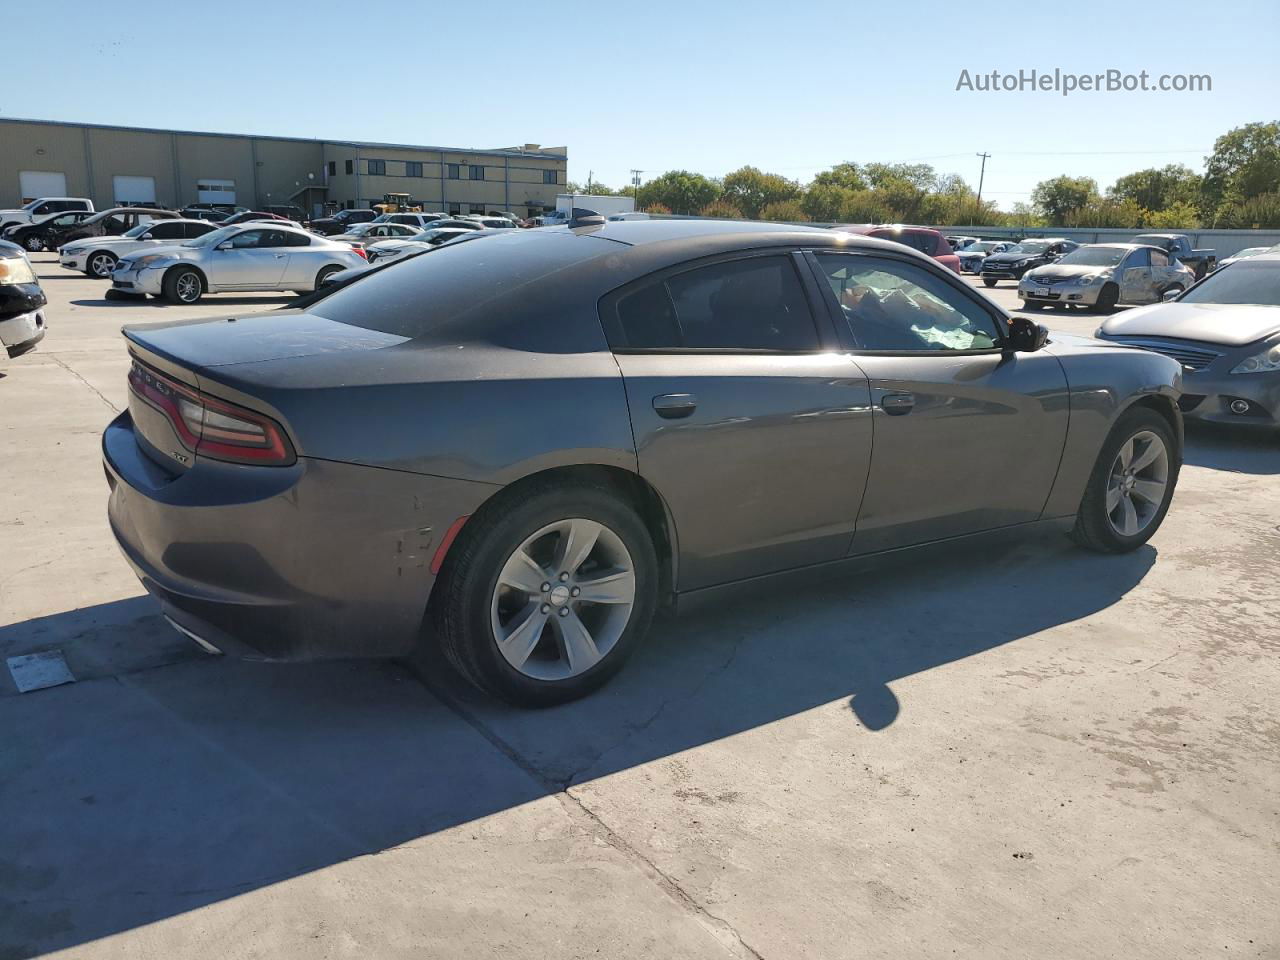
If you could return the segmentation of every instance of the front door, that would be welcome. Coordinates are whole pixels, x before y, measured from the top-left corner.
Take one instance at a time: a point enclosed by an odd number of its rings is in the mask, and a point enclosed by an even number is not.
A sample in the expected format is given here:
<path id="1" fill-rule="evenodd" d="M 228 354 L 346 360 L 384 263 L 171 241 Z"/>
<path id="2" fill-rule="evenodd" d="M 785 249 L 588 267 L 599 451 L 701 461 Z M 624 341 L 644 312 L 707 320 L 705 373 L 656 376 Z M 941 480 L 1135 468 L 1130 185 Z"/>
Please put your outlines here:
<path id="1" fill-rule="evenodd" d="M 999 346 L 1006 334 L 1005 321 L 960 281 L 941 276 L 939 271 L 897 257 L 821 251 L 811 261 L 831 293 L 828 302 L 839 323 L 846 323 L 852 358 L 868 378 L 874 414 L 874 453 L 851 552 L 864 553 L 943 539 L 1039 519 L 1055 478 L 1066 437 L 1069 409 L 1067 381 L 1058 360 L 1048 353 L 1005 353 Z"/>
<path id="2" fill-rule="evenodd" d="M 1127 255 L 1118 272 L 1120 288 L 1120 301 L 1127 303 L 1150 303 L 1156 300 L 1154 285 L 1148 250 L 1144 248 L 1134 250 Z"/>
<path id="3" fill-rule="evenodd" d="M 872 453 L 868 381 L 841 351 L 825 311 L 813 277 L 797 254 L 773 252 L 735 256 L 669 270 L 629 285 L 603 302 L 602 315 L 624 379 L 641 475 L 653 485 L 669 509 L 677 537 L 677 589 L 690 590 L 846 556 Z"/>
<path id="4" fill-rule="evenodd" d="M 230 240 L 230 249 L 215 249 L 210 259 L 209 270 L 211 286 L 224 290 L 247 289 L 252 290 L 272 289 L 280 283 L 289 261 L 289 249 L 286 244 L 287 236 L 283 231 L 271 229 L 254 229 L 235 234 Z"/>

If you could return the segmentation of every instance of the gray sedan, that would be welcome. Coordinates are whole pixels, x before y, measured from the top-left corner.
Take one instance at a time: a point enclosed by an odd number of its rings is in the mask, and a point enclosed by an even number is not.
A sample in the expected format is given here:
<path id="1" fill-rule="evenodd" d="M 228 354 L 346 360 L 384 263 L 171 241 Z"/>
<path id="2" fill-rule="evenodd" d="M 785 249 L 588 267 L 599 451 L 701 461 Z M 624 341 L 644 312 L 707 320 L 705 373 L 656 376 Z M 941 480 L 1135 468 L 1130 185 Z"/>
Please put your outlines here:
<path id="1" fill-rule="evenodd" d="M 1129 311 L 1106 320 L 1098 331 L 1098 337 L 1151 350 L 1176 359 L 1183 367 L 1184 391 L 1180 404 L 1187 417 L 1221 423 L 1274 428 L 1280 425 L 1280 252 L 1253 256 L 1213 272 L 1172 302 Z"/>
<path id="2" fill-rule="evenodd" d="M 1095 551 L 1132 551 L 1154 534 L 1168 509 L 1181 465 L 1180 366 L 1166 356 L 1048 332 L 1026 318 L 1011 317 L 949 270 L 901 244 L 815 228 L 723 221 L 610 222 L 495 235 L 450 243 L 319 293 L 293 311 L 124 329 L 132 361 L 129 409 L 108 426 L 103 441 L 112 528 L 127 559 L 173 623 L 215 648 L 275 659 L 404 655 L 425 637 L 477 686 L 518 704 L 547 705 L 581 696 L 605 683 L 644 638 L 655 609 L 740 584 L 759 594 L 779 576 L 1016 527 L 1056 526 Z"/>
<path id="3" fill-rule="evenodd" d="M 1024 308 L 1038 308 L 1045 305 L 1064 306 L 1084 306 L 1107 312 L 1122 304 L 1147 304 L 1159 301 L 1167 295 L 1181 293 L 1195 282 L 1194 272 L 1161 249 L 1144 245 L 1117 243 L 1113 244 L 1093 244 L 1080 247 L 1051 264 L 1034 268 L 1023 275 L 1018 285 L 1018 296 L 1024 300 Z"/>
<path id="4" fill-rule="evenodd" d="M 187 304 L 198 302 L 204 294 L 231 291 L 314 291 L 330 274 L 366 263 L 364 258 L 350 246 L 288 225 L 277 226 L 269 222 L 250 222 L 217 229 L 185 243 L 132 253 L 120 259 L 111 275 L 113 292 L 162 296 L 174 303 Z"/>

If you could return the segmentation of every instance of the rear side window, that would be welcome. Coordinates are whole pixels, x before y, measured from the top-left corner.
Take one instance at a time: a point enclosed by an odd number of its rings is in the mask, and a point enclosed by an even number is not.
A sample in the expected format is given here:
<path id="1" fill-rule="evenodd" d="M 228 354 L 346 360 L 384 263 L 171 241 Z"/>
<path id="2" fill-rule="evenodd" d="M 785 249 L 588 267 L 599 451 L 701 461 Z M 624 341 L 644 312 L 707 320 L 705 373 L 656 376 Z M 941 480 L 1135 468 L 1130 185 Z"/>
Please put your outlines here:
<path id="1" fill-rule="evenodd" d="M 821 349 L 818 332 L 791 259 L 786 256 L 765 256 L 712 264 L 649 283 L 623 296 L 617 303 L 618 322 L 625 342 L 619 347 L 648 350 L 755 350 L 785 352 L 803 352 Z"/>
<path id="2" fill-rule="evenodd" d="M 185 224 L 175 223 L 161 222 L 156 224 L 148 231 L 153 239 L 186 239 Z"/>

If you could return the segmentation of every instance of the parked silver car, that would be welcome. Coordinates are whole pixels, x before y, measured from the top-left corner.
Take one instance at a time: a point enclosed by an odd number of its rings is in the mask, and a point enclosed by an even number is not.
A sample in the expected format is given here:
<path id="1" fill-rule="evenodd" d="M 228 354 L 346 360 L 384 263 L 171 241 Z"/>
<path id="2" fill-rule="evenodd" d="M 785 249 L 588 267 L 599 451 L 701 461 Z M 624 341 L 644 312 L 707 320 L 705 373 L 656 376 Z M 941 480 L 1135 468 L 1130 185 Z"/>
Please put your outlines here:
<path id="1" fill-rule="evenodd" d="M 1143 245 L 1117 243 L 1082 246 L 1053 263 L 1027 271 L 1019 281 L 1018 294 L 1025 308 L 1038 308 L 1046 304 L 1084 306 L 1109 312 L 1118 304 L 1145 304 L 1159 302 L 1166 294 L 1182 292 L 1194 284 L 1194 272 L 1161 249 Z"/>
<path id="2" fill-rule="evenodd" d="M 333 241 L 363 247 L 382 241 L 412 237 L 420 231 L 415 227 L 396 222 L 375 222 L 354 224 L 344 233 L 329 238 Z"/>
<path id="3" fill-rule="evenodd" d="M 1172 302 L 1126 311 L 1106 320 L 1096 332 L 1101 339 L 1143 348 L 1176 359 L 1183 367 L 1183 393 L 1178 404 L 1187 418 L 1249 426 L 1280 428 L 1280 252 L 1257 255 L 1216 270 Z"/>
<path id="4" fill-rule="evenodd" d="M 112 289 L 120 292 L 162 296 L 174 303 L 189 304 L 197 302 L 206 292 L 286 290 L 308 292 L 318 288 L 328 274 L 366 263 L 364 257 L 346 244 L 293 227 L 254 222 L 220 228 L 183 244 L 154 249 L 122 258 L 112 274 Z"/>
<path id="5" fill-rule="evenodd" d="M 141 223 L 119 236 L 90 237 L 64 244 L 58 251 L 59 262 L 62 267 L 84 273 L 91 278 L 108 278 L 115 269 L 119 259 L 123 256 L 194 239 L 217 229 L 216 225 L 205 221 L 192 219 L 179 219 Z"/>
<path id="6" fill-rule="evenodd" d="M 956 250 L 959 260 L 961 273 L 980 274 L 984 260 L 988 255 L 1007 252 L 1016 245 L 1011 241 L 986 241 L 978 240 Z"/>

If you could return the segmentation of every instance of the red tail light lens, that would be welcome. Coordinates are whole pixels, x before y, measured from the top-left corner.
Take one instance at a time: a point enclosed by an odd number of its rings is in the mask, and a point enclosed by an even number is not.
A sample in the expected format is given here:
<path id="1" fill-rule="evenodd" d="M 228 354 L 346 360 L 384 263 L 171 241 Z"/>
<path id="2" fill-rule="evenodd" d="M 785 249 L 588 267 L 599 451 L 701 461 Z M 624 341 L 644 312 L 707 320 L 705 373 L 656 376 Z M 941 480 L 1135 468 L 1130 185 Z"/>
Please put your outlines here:
<path id="1" fill-rule="evenodd" d="M 130 390 L 150 405 L 163 412 L 184 444 L 201 456 L 232 462 L 277 466 L 291 465 L 297 458 L 283 430 L 272 419 L 242 407 L 214 398 L 164 375 L 134 359 L 128 377 Z"/>
<path id="2" fill-rule="evenodd" d="M 363 246 L 353 245 L 352 248 L 353 252 L 354 252 L 367 260 L 369 256 Z"/>

